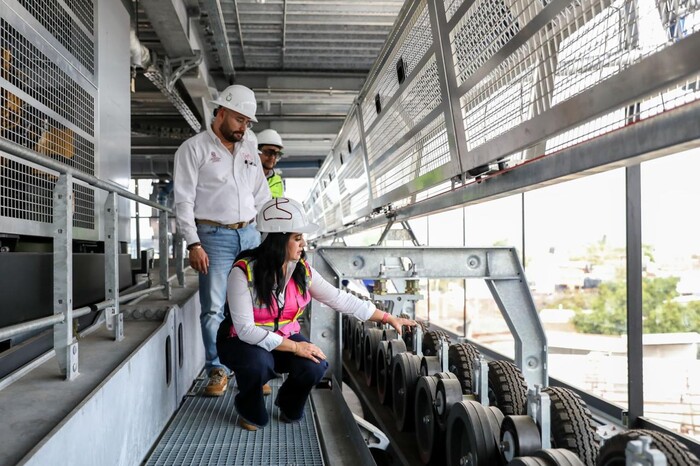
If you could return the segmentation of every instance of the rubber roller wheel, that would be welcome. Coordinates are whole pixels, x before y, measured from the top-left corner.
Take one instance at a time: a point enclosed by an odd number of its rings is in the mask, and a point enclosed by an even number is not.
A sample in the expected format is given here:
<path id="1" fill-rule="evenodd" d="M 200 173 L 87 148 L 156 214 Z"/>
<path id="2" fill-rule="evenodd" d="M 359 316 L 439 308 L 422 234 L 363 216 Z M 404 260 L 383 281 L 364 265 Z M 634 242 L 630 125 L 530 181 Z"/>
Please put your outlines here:
<path id="1" fill-rule="evenodd" d="M 417 381 L 420 376 L 420 356 L 405 352 L 394 356 L 392 363 L 392 405 L 397 429 L 402 432 L 411 431 L 414 426 L 414 405 L 415 389 Z"/>
<path id="2" fill-rule="evenodd" d="M 341 323 L 342 321 L 341 329 L 342 345 L 342 349 L 345 350 L 347 349 L 347 337 L 349 321 L 349 317 L 344 315 L 341 315 Z"/>
<path id="3" fill-rule="evenodd" d="M 414 332 L 412 331 L 411 327 L 406 326 L 402 326 L 402 333 L 399 337 L 403 340 L 406 346 L 406 347 L 409 351 L 413 351 Z"/>
<path id="4" fill-rule="evenodd" d="M 421 376 L 431 376 L 441 371 L 442 367 L 439 357 L 435 356 L 423 356 L 421 359 L 420 370 Z"/>
<path id="5" fill-rule="evenodd" d="M 343 316 L 346 323 L 345 323 L 343 335 L 343 349 L 347 352 L 348 356 L 352 359 L 352 355 L 354 347 L 354 329 L 356 322 L 358 322 L 356 318 L 348 316 Z"/>
<path id="6" fill-rule="evenodd" d="M 550 466 L 584 466 L 584 464 L 576 454 L 566 449 L 543 449 L 534 453 L 533 457 L 546 460 Z"/>
<path id="7" fill-rule="evenodd" d="M 505 416 L 501 425 L 500 432 L 500 443 L 503 456 L 506 461 L 511 461 L 517 457 L 530 456 L 542 448 L 541 441 L 541 434 L 534 420 L 530 417 L 526 415 L 516 415 L 512 416 Z"/>
<path id="8" fill-rule="evenodd" d="M 363 347 L 364 355 L 364 365 L 365 381 L 367 386 L 374 386 L 376 383 L 376 356 L 378 345 L 381 340 L 382 330 L 375 328 L 371 328 L 365 332 L 365 339 Z"/>
<path id="9" fill-rule="evenodd" d="M 499 450 L 492 433 L 500 427 L 493 424 L 490 416 L 485 412 L 488 408 L 475 401 L 460 401 L 452 406 L 449 415 L 447 424 L 446 441 L 447 465 L 452 466 L 492 466 L 501 464 Z"/>
<path id="10" fill-rule="evenodd" d="M 355 328 L 354 338 L 353 339 L 355 348 L 353 353 L 355 369 L 359 371 L 363 370 L 364 364 L 364 353 L 363 348 L 364 342 L 365 326 L 365 322 L 358 322 Z"/>
<path id="11" fill-rule="evenodd" d="M 446 339 L 448 338 L 446 333 L 442 331 L 428 331 L 423 334 L 422 345 L 422 351 L 424 356 L 437 356 L 439 352 L 440 344 L 440 337 Z"/>
<path id="12" fill-rule="evenodd" d="M 439 457 L 444 453 L 444 437 L 437 424 L 434 408 L 434 402 L 437 386 L 438 377 L 433 376 L 421 376 L 416 384 L 415 405 L 414 409 L 415 415 L 415 428 L 417 444 L 420 458 L 423 464 L 428 464 L 432 462 L 435 464 L 442 464 L 445 460 Z"/>
<path id="13" fill-rule="evenodd" d="M 388 341 L 388 354 L 389 360 L 393 360 L 393 357 L 401 353 L 407 352 L 407 348 L 404 341 L 399 338 Z"/>
<path id="14" fill-rule="evenodd" d="M 439 378 L 437 385 L 437 389 L 435 399 L 435 408 L 439 427 L 443 430 L 446 430 L 447 421 L 451 407 L 455 404 L 463 400 L 460 383 L 458 379 L 445 379 Z"/>
<path id="15" fill-rule="evenodd" d="M 599 448 L 599 439 L 591 413 L 579 395 L 568 389 L 560 387 L 548 387 L 542 390 L 550 396 L 550 416 L 552 448 L 563 448 L 574 452 L 586 466 L 595 466 Z"/>
<path id="16" fill-rule="evenodd" d="M 388 357 L 388 351 L 389 343 L 386 341 L 380 341 L 378 345 L 376 359 L 375 357 L 376 371 L 376 383 L 378 396 L 381 404 L 388 405 L 391 400 L 391 393 L 390 360 Z"/>
<path id="17" fill-rule="evenodd" d="M 383 329 L 382 334 L 382 340 L 389 341 L 397 338 L 398 334 L 396 330 L 392 327 L 388 327 Z"/>
<path id="18" fill-rule="evenodd" d="M 492 434 L 493 440 L 497 447 L 498 451 L 498 456 L 499 464 L 505 464 L 505 461 L 503 461 L 503 457 L 500 446 L 500 429 L 502 425 L 504 418 L 503 413 L 496 407 L 490 406 L 486 406 L 485 412 L 491 424 L 492 428 Z"/>
<path id="19" fill-rule="evenodd" d="M 543 459 L 532 457 L 518 457 L 509 462 L 507 466 L 551 466 L 549 462 Z"/>
<path id="20" fill-rule="evenodd" d="M 669 435 L 655 431 L 640 429 L 636 429 L 620 433 L 608 439 L 601 448 L 597 460 L 597 466 L 625 466 L 626 462 L 625 457 L 625 450 L 628 442 L 632 440 L 637 440 L 642 436 L 646 436 L 650 437 L 652 441 L 650 447 L 661 451 L 666 457 L 668 466 L 695 466 L 700 465 L 700 461 L 697 456 L 690 452 L 686 446 L 679 442 Z"/>
<path id="21" fill-rule="evenodd" d="M 480 356 L 479 351 L 473 345 L 466 343 L 452 344 L 448 350 L 448 370 L 456 375 L 461 384 L 463 394 L 467 395 L 475 393 L 473 385 L 473 373 L 476 359 Z"/>
<path id="22" fill-rule="evenodd" d="M 519 368 L 512 363 L 505 361 L 488 361 L 488 386 L 489 404 L 497 407 L 502 411 L 504 415 L 521 415 L 526 414 L 527 392 L 527 385 L 523 376 Z"/>

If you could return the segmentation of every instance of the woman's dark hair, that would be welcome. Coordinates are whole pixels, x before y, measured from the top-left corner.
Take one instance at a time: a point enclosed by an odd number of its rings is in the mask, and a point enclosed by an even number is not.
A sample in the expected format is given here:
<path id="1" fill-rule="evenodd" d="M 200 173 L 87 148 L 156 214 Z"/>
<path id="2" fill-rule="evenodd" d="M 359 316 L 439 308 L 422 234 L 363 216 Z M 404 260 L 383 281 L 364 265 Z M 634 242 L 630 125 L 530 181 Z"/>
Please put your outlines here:
<path id="1" fill-rule="evenodd" d="M 236 257 L 236 261 L 247 258 L 255 261 L 253 276 L 253 286 L 259 299 L 271 309 L 273 299 L 273 291 L 276 284 L 284 284 L 284 277 L 281 269 L 285 261 L 287 244 L 290 237 L 295 233 L 269 233 L 261 244 L 256 248 L 242 252 Z M 291 278 L 301 290 L 302 295 L 306 295 L 306 271 L 304 265 L 298 262 Z M 306 258 L 303 251 L 301 258 Z"/>

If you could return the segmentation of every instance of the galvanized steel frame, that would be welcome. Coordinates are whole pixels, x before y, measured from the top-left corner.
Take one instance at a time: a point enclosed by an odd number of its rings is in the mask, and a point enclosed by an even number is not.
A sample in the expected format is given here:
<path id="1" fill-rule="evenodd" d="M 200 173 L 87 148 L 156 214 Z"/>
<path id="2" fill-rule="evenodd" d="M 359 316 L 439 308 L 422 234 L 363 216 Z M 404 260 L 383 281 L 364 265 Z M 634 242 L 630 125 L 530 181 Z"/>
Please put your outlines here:
<path id="1" fill-rule="evenodd" d="M 545 5 L 535 2 L 526 6 L 532 9 L 517 31 L 496 53 L 489 57 L 461 84 L 457 84 L 449 36 L 476 1 L 464 0 L 448 21 L 443 1 L 436 0 L 415 0 L 405 4 L 358 98 L 357 117 L 352 110 L 347 118 L 358 118 L 364 153 L 372 162 L 368 164 L 371 193 L 375 191 L 371 181 L 377 175 L 371 172 L 381 160 L 389 160 L 401 145 L 413 139 L 433 118 L 444 115 L 451 162 L 421 176 L 417 173 L 404 183 L 380 195 L 371 196 L 369 207 L 353 211 L 347 206 L 340 211 L 352 211 L 350 215 L 344 215 L 342 224 L 325 225 L 325 232 L 336 231 L 371 218 L 373 213 L 392 209 L 392 204 L 415 199 L 415 194 L 440 185 L 450 179 L 458 183 L 467 178 L 466 173 L 470 169 L 499 161 L 525 150 L 526 159 L 543 153 L 548 139 L 600 116 L 675 85 L 700 71 L 700 63 L 693 59 L 694 51 L 700 48 L 700 32 L 696 32 L 649 55 L 580 93 L 551 107 L 551 96 L 543 91 L 550 86 L 538 86 L 529 111 L 531 117 L 496 137 L 468 151 L 466 141 L 468 137 L 461 114 L 460 99 L 514 52 L 534 38 L 547 26 L 559 18 L 556 28 L 568 27 L 557 35 L 556 40 L 560 41 L 578 30 L 601 9 L 611 8 L 611 2 L 605 0 L 576 3 L 566 0 L 553 0 Z M 388 100 L 382 103 L 382 112 L 371 122 L 363 121 L 361 104 L 371 98 L 378 81 L 386 71 L 393 50 L 401 46 L 403 28 L 423 4 L 429 9 L 433 45 L 418 60 L 417 71 L 435 54 L 439 70 L 440 90 L 444 100 L 441 105 L 408 130 L 382 154 L 368 154 L 366 135 L 378 125 L 382 116 L 399 102 L 402 94 L 419 74 L 411 72 Z M 556 65 L 557 59 L 552 49 L 543 48 L 536 67 L 542 72 Z M 312 189 L 322 197 L 324 188 L 317 176 Z M 569 27 L 567 21 L 574 17 L 577 23 Z M 342 136 L 333 145 L 342 147 Z M 337 203 L 344 203 L 342 195 Z M 330 155 L 327 162 L 334 164 Z M 546 72 L 546 79 L 553 79 Z M 562 20 L 565 12 L 570 14 Z"/>
<path id="2" fill-rule="evenodd" d="M 372 279 L 401 280 L 412 278 L 483 278 L 492 294 L 514 338 L 516 363 L 521 370 L 530 387 L 548 385 L 547 364 L 547 341 L 522 266 L 514 249 L 505 247 L 484 248 L 414 247 L 410 248 L 388 247 L 320 247 L 314 251 L 314 267 L 327 280 L 337 286 L 344 280 Z M 325 337 L 323 348 L 327 355 L 331 355 L 335 371 L 339 372 L 338 360 L 342 361 L 342 340 L 339 315 L 326 310 L 314 312 L 323 305 L 317 304 L 316 308 L 312 307 L 312 340 L 318 343 L 319 337 Z M 385 267 L 388 259 L 406 258 L 412 263 L 408 270 Z M 324 327 L 322 331 L 314 330 L 314 319 L 318 319 L 326 327 L 331 326 L 331 331 Z M 376 294 L 373 299 L 382 300 L 381 295 Z"/>

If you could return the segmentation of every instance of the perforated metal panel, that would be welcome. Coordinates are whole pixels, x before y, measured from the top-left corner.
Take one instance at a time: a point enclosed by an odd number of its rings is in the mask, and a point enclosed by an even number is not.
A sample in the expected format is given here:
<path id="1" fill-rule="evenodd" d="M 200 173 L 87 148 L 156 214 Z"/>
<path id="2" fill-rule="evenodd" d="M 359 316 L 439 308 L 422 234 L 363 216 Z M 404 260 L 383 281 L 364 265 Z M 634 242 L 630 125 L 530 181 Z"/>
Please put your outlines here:
<path id="1" fill-rule="evenodd" d="M 3 0 L 0 24 L 0 137 L 91 175 L 95 175 L 95 110 L 97 90 L 91 80 L 95 61 L 93 12 L 93 2 L 88 0 L 17 0 Z M 52 223 L 52 207 L 53 189 L 57 173 L 6 155 L 0 158 L 0 185 L 2 189 L 0 216 L 42 223 Z M 95 228 L 95 208 L 94 189 L 76 184 L 74 188 L 74 226 L 89 229 Z M 22 227 L 13 232 L 23 233 Z"/>
<path id="2" fill-rule="evenodd" d="M 465 91 L 461 98 L 461 106 L 469 149 L 473 149 L 506 132 L 513 127 L 601 83 L 678 39 L 680 29 L 672 23 L 674 15 L 667 14 L 664 22 L 663 5 L 650 2 L 639 2 L 636 10 L 628 4 L 618 4 L 605 0 L 577 2 L 566 8 L 506 58 L 494 69 L 476 83 L 470 82 L 468 78 L 489 58 L 509 42 L 515 34 L 541 10 L 539 2 L 513 2 L 509 9 L 501 0 L 486 0 L 473 5 L 451 33 L 453 51 L 458 79 Z M 639 27 L 647 28 L 644 41 L 640 40 Z M 694 32 L 696 25 L 684 31 L 685 35 Z M 480 35 L 490 39 L 482 42 Z"/>
<path id="3" fill-rule="evenodd" d="M 414 14 L 405 26 L 403 34 L 397 39 L 394 47 L 385 63 L 379 72 L 376 79 L 366 93 L 361 105 L 362 109 L 365 128 L 371 127 L 377 117 L 375 98 L 379 94 L 381 102 L 385 104 L 393 97 L 399 87 L 396 67 L 399 59 L 403 59 L 406 75 L 414 72 L 416 65 L 432 46 L 432 34 L 428 12 L 425 1 L 421 1 L 419 6 Z"/>
<path id="4" fill-rule="evenodd" d="M 700 3 L 687 1 L 537 0 L 444 0 L 432 3 L 417 0 L 406 3 L 378 60 L 360 94 L 361 128 L 370 175 L 370 213 L 403 205 L 452 188 L 452 181 L 470 179 L 469 170 L 482 164 L 501 170 L 507 160 L 509 170 L 528 159 L 547 155 L 700 98 L 698 47 L 700 39 Z M 352 196 L 347 196 L 341 182 L 344 221 L 353 221 Z M 403 60 L 406 81 L 399 82 L 396 65 Z M 339 175 L 351 177 L 354 172 L 344 167 Z M 324 179 L 316 177 L 314 189 L 322 185 Z M 327 199 L 323 210 L 331 209 Z"/>
<path id="5" fill-rule="evenodd" d="M 371 172 L 373 193 L 374 197 L 380 197 L 445 163 L 449 160 L 449 147 L 447 143 L 447 136 L 445 130 L 444 116 L 442 114 L 420 131 L 420 133 L 393 152 L 391 157 L 380 161 Z"/>
<path id="6" fill-rule="evenodd" d="M 64 2 L 60 0 L 17 0 L 31 15 L 35 17 L 46 30 L 91 73 L 94 73 L 95 53 L 95 39 L 93 33 L 93 0 L 75 0 Z"/>
<path id="7" fill-rule="evenodd" d="M 276 379 L 270 382 L 273 392 L 265 401 L 272 421 L 267 426 L 252 433 L 237 426 L 238 418 L 233 402 L 235 393 L 232 387 L 221 397 L 206 397 L 199 395 L 203 391 L 204 379 L 193 390 L 194 396 L 187 397 L 145 464 L 149 466 L 193 465 L 226 466 L 232 465 L 245 466 L 276 465 L 324 466 L 311 404 L 307 403 L 303 420 L 297 423 L 289 424 L 279 421 L 279 410 L 273 403 L 282 380 Z"/>

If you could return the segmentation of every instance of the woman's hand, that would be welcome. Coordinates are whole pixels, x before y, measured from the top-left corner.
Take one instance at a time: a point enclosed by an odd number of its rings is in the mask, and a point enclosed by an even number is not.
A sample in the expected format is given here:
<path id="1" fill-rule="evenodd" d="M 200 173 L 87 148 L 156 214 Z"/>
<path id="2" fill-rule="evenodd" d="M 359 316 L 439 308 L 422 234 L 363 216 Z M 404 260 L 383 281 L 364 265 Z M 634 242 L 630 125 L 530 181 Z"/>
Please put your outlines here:
<path id="1" fill-rule="evenodd" d="M 296 356 L 303 357 L 311 360 L 319 364 L 321 360 L 325 360 L 326 356 L 323 352 L 319 347 L 312 343 L 306 342 L 294 342 L 296 346 L 293 353 Z"/>
<path id="2" fill-rule="evenodd" d="M 416 321 L 409 319 L 394 316 L 390 316 L 385 322 L 395 328 L 398 334 L 401 335 L 403 326 L 410 327 L 414 327 L 417 325 Z"/>

